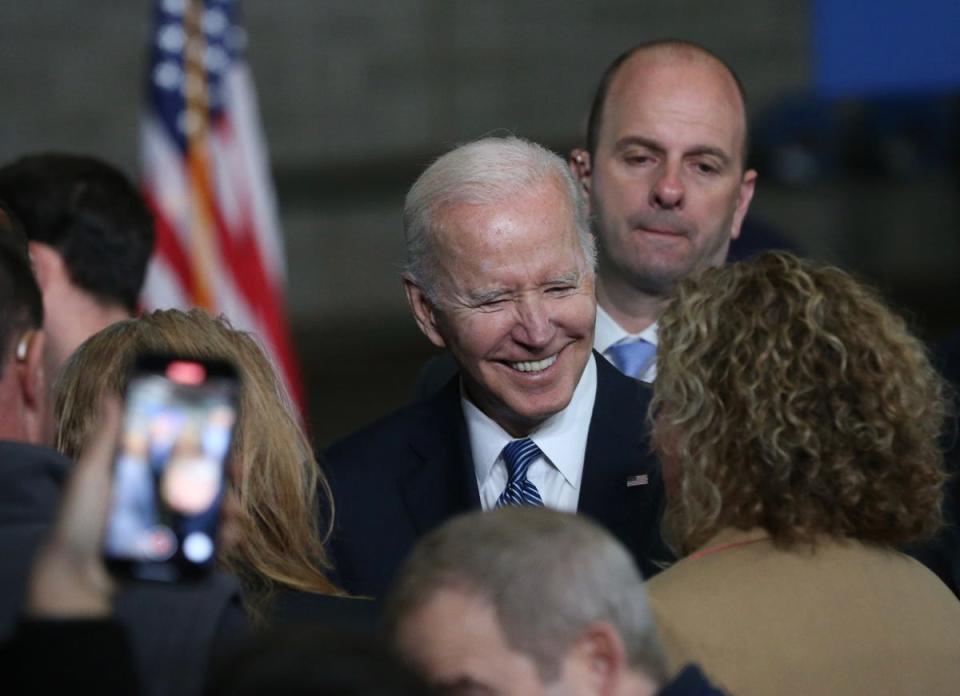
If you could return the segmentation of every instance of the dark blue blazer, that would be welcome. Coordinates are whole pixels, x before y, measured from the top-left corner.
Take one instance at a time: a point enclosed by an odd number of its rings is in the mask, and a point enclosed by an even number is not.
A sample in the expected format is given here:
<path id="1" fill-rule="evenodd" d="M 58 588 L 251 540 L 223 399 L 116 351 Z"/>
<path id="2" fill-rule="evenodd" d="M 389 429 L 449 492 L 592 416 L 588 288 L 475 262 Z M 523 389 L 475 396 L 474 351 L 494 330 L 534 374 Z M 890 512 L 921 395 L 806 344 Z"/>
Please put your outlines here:
<path id="1" fill-rule="evenodd" d="M 459 379 L 455 378 L 431 398 L 398 411 L 331 446 L 325 453 L 325 469 L 330 481 L 335 508 L 335 526 L 330 542 L 337 575 L 344 588 L 355 594 L 380 596 L 419 537 L 457 514 L 481 508 L 465 419 L 460 404 Z M 622 375 L 597 353 L 597 392 L 587 442 L 578 510 L 606 527 L 631 551 L 646 577 L 655 574 L 670 555 L 660 541 L 659 524 L 664 492 L 659 467 L 649 449 L 645 419 L 650 397 L 649 387 Z M 646 480 L 646 484 L 627 486 L 627 480 Z"/>

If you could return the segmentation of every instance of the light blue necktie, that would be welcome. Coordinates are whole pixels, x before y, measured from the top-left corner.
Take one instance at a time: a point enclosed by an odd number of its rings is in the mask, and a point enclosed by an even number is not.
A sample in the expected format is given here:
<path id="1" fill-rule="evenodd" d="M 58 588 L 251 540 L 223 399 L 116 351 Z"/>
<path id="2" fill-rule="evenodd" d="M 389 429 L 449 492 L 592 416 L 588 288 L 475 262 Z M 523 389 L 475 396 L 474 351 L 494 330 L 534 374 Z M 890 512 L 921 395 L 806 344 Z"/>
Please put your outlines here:
<path id="1" fill-rule="evenodd" d="M 503 492 L 497 500 L 495 507 L 499 508 L 510 505 L 521 506 L 543 506 L 543 502 L 539 492 L 535 485 L 527 479 L 527 472 L 530 465 L 541 453 L 539 448 L 529 437 L 519 440 L 513 440 L 504 447 L 502 455 L 508 471 L 508 482 Z"/>
<path id="2" fill-rule="evenodd" d="M 605 353 L 613 362 L 622 373 L 639 380 L 656 358 L 656 346 L 642 338 L 621 342 L 609 347 Z"/>

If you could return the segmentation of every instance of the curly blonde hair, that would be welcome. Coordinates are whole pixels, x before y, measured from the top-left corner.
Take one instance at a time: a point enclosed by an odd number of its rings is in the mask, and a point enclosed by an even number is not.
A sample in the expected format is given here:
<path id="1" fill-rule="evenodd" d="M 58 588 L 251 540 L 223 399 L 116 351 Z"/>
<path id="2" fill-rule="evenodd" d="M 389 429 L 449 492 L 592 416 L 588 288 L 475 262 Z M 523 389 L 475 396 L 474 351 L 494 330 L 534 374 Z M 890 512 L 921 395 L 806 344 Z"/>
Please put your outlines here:
<path id="1" fill-rule="evenodd" d="M 255 619 L 263 619 L 272 591 L 282 587 L 323 594 L 343 594 L 327 577 L 330 564 L 323 545 L 330 526 L 321 534 L 317 525 L 318 495 L 332 511 L 331 493 L 314 457 L 313 451 L 297 420 L 291 401 L 263 350 L 250 334 L 233 329 L 224 317 L 215 318 L 197 309 L 189 311 L 161 310 L 109 326 L 84 342 L 65 364 L 54 386 L 56 433 L 55 448 L 70 458 L 77 458 L 91 437 L 99 402 L 105 394 L 122 394 L 134 358 L 141 353 L 171 353 L 187 357 L 227 359 L 235 365 L 241 378 L 239 414 L 231 453 L 235 475 L 231 483 L 239 499 L 239 542 L 235 548 L 223 551 L 218 560 L 223 568 L 238 575 L 245 590 L 245 603 Z"/>
<path id="2" fill-rule="evenodd" d="M 947 387 L 930 363 L 925 347 L 875 293 L 841 270 L 798 259 L 790 254 L 769 252 L 747 261 L 709 270 L 683 282 L 659 320 L 658 372 L 653 403 L 654 443 L 666 463 L 678 463 L 682 473 L 677 492 L 670 496 L 663 530 L 676 550 L 686 553 L 701 546 L 722 528 L 764 528 L 779 546 L 816 542 L 817 537 L 847 537 L 891 547 L 932 535 L 941 526 L 942 485 L 946 477 L 938 441 L 948 413 Z"/>

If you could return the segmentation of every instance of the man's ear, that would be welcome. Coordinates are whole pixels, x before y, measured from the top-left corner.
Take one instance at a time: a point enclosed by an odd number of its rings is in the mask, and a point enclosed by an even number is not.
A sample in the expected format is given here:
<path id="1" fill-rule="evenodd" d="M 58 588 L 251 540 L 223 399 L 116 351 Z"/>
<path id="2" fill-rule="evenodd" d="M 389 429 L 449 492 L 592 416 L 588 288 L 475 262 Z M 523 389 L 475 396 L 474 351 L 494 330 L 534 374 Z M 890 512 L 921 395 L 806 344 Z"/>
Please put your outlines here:
<path id="1" fill-rule="evenodd" d="M 437 347 L 444 348 L 446 344 L 439 329 L 439 320 L 438 311 L 421 287 L 411 278 L 406 275 L 402 278 L 407 299 L 417 324 L 423 334 Z"/>
<path id="2" fill-rule="evenodd" d="M 569 169 L 575 178 L 579 183 L 588 201 L 591 190 L 592 182 L 592 172 L 591 161 L 589 152 L 582 148 L 575 148 L 569 153 L 567 161 Z"/>
<path id="3" fill-rule="evenodd" d="M 748 210 L 754 194 L 757 175 L 756 170 L 751 169 L 744 171 L 739 187 L 736 205 L 731 228 L 731 240 L 737 239 L 740 235 L 742 224 Z"/>
<path id="4" fill-rule="evenodd" d="M 599 621 L 590 624 L 586 627 L 568 651 L 563 664 L 568 679 L 575 680 L 578 684 L 578 692 L 607 696 L 620 692 L 628 667 L 628 663 L 625 645 L 617 630 L 610 623 Z"/>
<path id="5" fill-rule="evenodd" d="M 46 291 L 55 278 L 65 273 L 65 267 L 62 257 L 53 247 L 43 243 L 30 241 L 28 247 L 37 283 L 42 293 Z"/>
<path id="6" fill-rule="evenodd" d="M 35 444 L 43 444 L 45 419 L 47 415 L 46 406 L 47 393 L 43 357 L 46 335 L 41 329 L 32 329 L 25 332 L 20 338 L 15 349 L 15 362 L 19 387 L 24 411 L 24 420 L 28 442 Z"/>

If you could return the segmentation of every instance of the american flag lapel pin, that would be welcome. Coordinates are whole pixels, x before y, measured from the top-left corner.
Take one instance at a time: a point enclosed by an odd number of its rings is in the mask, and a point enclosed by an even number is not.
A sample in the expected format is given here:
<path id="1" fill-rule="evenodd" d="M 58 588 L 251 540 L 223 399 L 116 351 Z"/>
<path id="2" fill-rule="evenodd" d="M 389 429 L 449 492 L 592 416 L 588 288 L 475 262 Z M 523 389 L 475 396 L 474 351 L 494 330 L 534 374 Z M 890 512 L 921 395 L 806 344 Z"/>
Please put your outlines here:
<path id="1" fill-rule="evenodd" d="M 631 487 L 648 485 L 649 481 L 649 478 L 647 474 L 640 474 L 631 476 L 626 479 L 626 486 Z"/>

